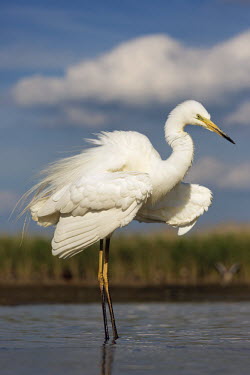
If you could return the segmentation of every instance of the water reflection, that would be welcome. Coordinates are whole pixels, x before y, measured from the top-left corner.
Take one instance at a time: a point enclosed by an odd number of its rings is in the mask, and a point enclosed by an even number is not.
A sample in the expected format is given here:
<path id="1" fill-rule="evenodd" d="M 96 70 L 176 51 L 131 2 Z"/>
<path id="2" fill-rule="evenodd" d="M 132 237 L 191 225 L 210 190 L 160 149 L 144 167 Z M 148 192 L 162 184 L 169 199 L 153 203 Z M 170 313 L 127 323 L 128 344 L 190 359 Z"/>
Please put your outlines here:
<path id="1" fill-rule="evenodd" d="M 100 374 L 103 375 L 111 375 L 112 373 L 112 368 L 114 359 L 115 347 L 115 342 L 114 342 L 110 344 L 105 343 L 102 345 L 101 358 L 101 370 Z"/>
<path id="2" fill-rule="evenodd" d="M 110 341 L 103 345 L 103 328 L 99 304 L 73 305 L 53 305 L 0 307 L 0 356 L 1 368 L 5 374 L 20 374 L 31 375 L 52 374 L 75 375 L 112 375 L 163 375 L 167 373 L 173 375 L 209 375 L 213 374 L 240 375 L 249 373 L 250 363 L 250 303 L 245 301 L 240 303 L 148 303 L 116 304 L 116 313 L 121 335 L 115 344 Z"/>

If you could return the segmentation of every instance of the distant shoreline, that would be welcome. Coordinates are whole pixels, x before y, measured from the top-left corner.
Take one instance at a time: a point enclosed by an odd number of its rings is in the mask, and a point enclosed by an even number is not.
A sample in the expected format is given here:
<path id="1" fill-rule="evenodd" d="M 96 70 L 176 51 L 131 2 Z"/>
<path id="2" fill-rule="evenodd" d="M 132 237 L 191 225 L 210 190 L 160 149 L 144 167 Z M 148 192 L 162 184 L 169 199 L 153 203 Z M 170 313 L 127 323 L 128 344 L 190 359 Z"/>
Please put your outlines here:
<path id="1" fill-rule="evenodd" d="M 232 285 L 228 286 L 214 285 L 188 286 L 170 285 L 172 286 L 136 287 L 123 287 L 117 286 L 111 287 L 113 301 L 126 303 L 133 302 L 213 302 L 218 301 L 227 302 L 250 301 L 250 286 L 242 285 Z M 89 303 L 100 302 L 99 287 L 76 285 L 3 285 L 0 288 L 0 305 L 42 304 L 77 303 Z"/>

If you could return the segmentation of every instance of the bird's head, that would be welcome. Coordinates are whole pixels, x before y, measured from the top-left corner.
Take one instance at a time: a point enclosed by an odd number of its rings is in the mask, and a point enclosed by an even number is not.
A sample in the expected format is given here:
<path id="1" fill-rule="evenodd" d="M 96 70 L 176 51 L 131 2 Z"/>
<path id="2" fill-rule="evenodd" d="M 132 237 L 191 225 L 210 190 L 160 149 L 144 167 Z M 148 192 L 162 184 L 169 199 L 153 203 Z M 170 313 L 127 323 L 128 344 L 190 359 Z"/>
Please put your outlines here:
<path id="1" fill-rule="evenodd" d="M 201 126 L 206 129 L 216 133 L 223 137 L 232 143 L 235 144 L 235 142 L 215 124 L 210 120 L 210 115 L 201 103 L 198 102 L 193 100 L 189 100 L 182 103 L 178 106 L 182 113 L 184 122 L 187 124 Z"/>

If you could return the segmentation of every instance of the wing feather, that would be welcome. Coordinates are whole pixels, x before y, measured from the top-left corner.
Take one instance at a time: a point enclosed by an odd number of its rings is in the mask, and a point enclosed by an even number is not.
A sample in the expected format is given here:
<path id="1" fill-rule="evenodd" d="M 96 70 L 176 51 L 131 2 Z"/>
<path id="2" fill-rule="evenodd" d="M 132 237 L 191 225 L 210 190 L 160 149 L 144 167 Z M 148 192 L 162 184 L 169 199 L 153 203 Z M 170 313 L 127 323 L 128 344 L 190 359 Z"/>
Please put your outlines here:
<path id="1" fill-rule="evenodd" d="M 172 226 L 180 228 L 178 234 L 180 235 L 184 234 L 193 227 L 199 217 L 206 211 L 207 211 L 212 201 L 212 193 L 208 188 L 195 184 L 179 183 L 162 199 L 154 205 L 150 204 L 147 204 L 141 208 L 136 217 L 137 221 L 150 222 L 164 222 Z"/>
<path id="2" fill-rule="evenodd" d="M 52 251 L 53 255 L 57 255 L 64 258 L 74 255 L 78 252 L 113 233 L 114 230 L 128 224 L 135 216 L 142 203 L 139 206 L 136 201 L 132 203 L 133 204 L 124 211 L 118 208 L 114 208 L 109 210 L 97 212 L 89 212 L 85 215 L 76 217 L 68 216 L 61 216 L 56 228 L 54 237 L 52 241 Z"/>
<path id="3" fill-rule="evenodd" d="M 146 201 L 152 192 L 152 185 L 148 174 L 133 172 L 107 172 L 82 177 L 77 181 L 62 188 L 47 198 L 43 198 L 32 206 L 31 210 L 34 218 L 42 225 L 51 217 L 57 217 L 58 221 L 52 242 L 52 250 L 53 254 L 62 257 L 70 256 L 111 234 L 117 228 L 127 225 L 135 216 L 137 212 Z"/>
<path id="4" fill-rule="evenodd" d="M 82 177 L 75 183 L 69 184 L 53 194 L 47 199 L 43 198 L 31 207 L 32 214 L 37 217 L 37 219 L 54 214 L 58 212 L 62 214 L 72 214 L 72 216 L 83 216 L 86 212 L 95 210 L 97 211 L 110 209 L 116 207 L 125 210 L 131 205 L 134 200 L 140 201 L 145 199 L 151 194 L 152 188 L 150 179 L 147 174 L 134 172 L 117 172 L 111 173 L 107 172 L 101 174 L 91 175 Z"/>

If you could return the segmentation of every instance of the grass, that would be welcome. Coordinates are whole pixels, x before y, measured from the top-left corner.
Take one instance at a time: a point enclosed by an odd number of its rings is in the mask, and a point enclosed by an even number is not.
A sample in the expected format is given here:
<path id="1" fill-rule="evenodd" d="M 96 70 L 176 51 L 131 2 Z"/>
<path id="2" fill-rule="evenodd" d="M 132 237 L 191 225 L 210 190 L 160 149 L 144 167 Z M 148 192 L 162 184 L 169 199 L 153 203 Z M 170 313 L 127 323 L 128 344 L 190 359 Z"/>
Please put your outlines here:
<path id="1" fill-rule="evenodd" d="M 235 263 L 240 263 L 240 271 L 235 276 L 232 282 L 242 284 L 250 284 L 250 234 L 246 231 L 231 233 L 211 233 L 181 237 L 163 234 L 123 236 L 115 237 L 111 242 L 110 279 L 113 285 L 143 286 L 148 285 L 200 285 L 221 283 L 221 277 L 215 267 L 215 263 L 222 262 L 227 268 Z M 98 245 L 92 246 L 69 260 L 64 260 L 51 256 L 50 240 L 40 237 L 33 237 L 25 239 L 20 247 L 20 237 L 2 236 L 0 240 L 0 284 L 42 284 L 79 283 L 87 285 L 97 285 Z"/>

